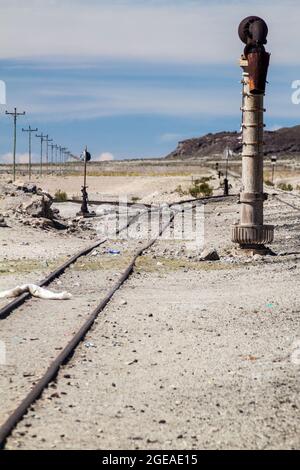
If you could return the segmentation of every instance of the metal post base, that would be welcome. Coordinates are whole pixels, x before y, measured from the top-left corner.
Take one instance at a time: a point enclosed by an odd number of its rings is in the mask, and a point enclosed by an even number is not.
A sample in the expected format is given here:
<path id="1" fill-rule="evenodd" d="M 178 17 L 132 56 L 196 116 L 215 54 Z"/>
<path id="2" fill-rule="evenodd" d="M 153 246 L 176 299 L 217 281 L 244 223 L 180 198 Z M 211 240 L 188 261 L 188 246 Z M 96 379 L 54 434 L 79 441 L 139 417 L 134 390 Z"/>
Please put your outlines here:
<path id="1" fill-rule="evenodd" d="M 81 210 L 78 214 L 77 212 L 77 216 L 80 216 L 84 218 L 91 218 L 96 216 L 96 213 L 94 212 L 90 213 L 88 209 L 88 198 L 87 187 L 83 185 L 82 190 L 83 200 L 81 208 Z"/>
<path id="2" fill-rule="evenodd" d="M 274 226 L 268 225 L 246 226 L 248 225 L 233 225 L 232 228 L 232 242 L 237 243 L 242 247 L 249 247 L 250 250 L 254 246 L 269 244 L 273 242 L 274 238 Z"/>

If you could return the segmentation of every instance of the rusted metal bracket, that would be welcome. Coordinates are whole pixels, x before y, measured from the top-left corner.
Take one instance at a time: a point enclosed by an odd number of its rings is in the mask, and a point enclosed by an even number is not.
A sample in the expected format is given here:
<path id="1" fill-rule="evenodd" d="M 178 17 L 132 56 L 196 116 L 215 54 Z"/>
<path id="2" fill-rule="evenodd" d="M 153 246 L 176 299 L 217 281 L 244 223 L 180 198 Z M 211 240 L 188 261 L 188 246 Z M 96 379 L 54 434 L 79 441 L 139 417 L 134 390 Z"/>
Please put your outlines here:
<path id="1" fill-rule="evenodd" d="M 243 203 L 254 203 L 258 201 L 265 201 L 268 199 L 268 195 L 265 193 L 241 193 L 240 196 L 240 202 Z"/>
<path id="2" fill-rule="evenodd" d="M 247 109 L 243 107 L 240 108 L 241 111 L 254 112 L 266 112 L 266 109 L 264 108 L 257 108 Z"/>
<path id="3" fill-rule="evenodd" d="M 256 16 L 249 16 L 240 23 L 238 32 L 240 38 L 246 45 L 244 52 L 245 59 L 248 63 L 249 85 L 250 94 L 264 94 L 267 80 L 267 76 L 270 60 L 270 54 L 266 52 L 264 46 L 267 42 L 268 27 L 264 20 Z"/>
<path id="4" fill-rule="evenodd" d="M 264 124 L 242 124 L 242 127 L 245 128 L 258 128 L 262 129 L 266 127 L 266 125 Z"/>

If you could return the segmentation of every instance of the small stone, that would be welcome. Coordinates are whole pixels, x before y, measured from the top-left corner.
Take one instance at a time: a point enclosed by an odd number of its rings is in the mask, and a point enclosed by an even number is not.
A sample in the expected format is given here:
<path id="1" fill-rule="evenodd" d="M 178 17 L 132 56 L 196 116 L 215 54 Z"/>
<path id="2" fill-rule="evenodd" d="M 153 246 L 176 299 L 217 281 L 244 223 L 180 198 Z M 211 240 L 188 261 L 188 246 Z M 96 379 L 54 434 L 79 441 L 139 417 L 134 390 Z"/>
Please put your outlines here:
<path id="1" fill-rule="evenodd" d="M 200 258 L 200 260 L 207 261 L 219 261 L 220 259 L 219 255 L 216 249 L 206 249 L 201 253 Z"/>

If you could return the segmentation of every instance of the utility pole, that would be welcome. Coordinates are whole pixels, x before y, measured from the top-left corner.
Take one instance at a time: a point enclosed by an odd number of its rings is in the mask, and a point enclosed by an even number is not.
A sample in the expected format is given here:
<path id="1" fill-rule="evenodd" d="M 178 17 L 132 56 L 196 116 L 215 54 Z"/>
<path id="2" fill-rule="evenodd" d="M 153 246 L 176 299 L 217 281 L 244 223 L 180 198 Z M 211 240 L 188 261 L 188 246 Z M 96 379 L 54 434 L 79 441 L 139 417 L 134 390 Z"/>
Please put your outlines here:
<path id="1" fill-rule="evenodd" d="M 64 162 L 65 174 L 67 171 L 67 164 L 68 158 L 70 154 L 71 153 L 67 150 L 65 153 L 65 157 Z"/>
<path id="2" fill-rule="evenodd" d="M 55 145 L 55 166 L 57 170 L 58 160 L 58 152 L 59 146 L 57 145 Z"/>
<path id="3" fill-rule="evenodd" d="M 30 128 L 32 127 L 30 125 L 28 129 L 26 129 L 22 128 L 22 132 L 28 132 L 29 140 L 29 180 L 31 180 L 32 172 L 32 152 L 31 154 L 32 146 L 32 133 L 34 132 L 38 132 L 38 128 L 34 129 Z"/>
<path id="4" fill-rule="evenodd" d="M 48 134 L 45 139 L 44 139 L 46 143 L 46 174 L 49 174 L 49 142 L 53 142 L 53 139 L 49 139 L 49 138 Z"/>
<path id="5" fill-rule="evenodd" d="M 50 145 L 51 149 L 51 171 L 53 175 L 54 165 L 54 152 L 55 144 L 52 144 Z"/>
<path id="6" fill-rule="evenodd" d="M 13 116 L 14 120 L 14 134 L 13 153 L 13 181 L 15 181 L 16 177 L 16 156 L 17 136 L 17 120 L 18 116 L 22 116 L 26 114 L 26 112 L 19 113 L 17 112 L 17 108 L 14 108 L 14 112 L 10 112 L 6 111 L 5 115 L 9 115 Z"/>
<path id="7" fill-rule="evenodd" d="M 68 149 L 65 147 L 61 147 L 61 175 L 63 172 L 63 168 L 65 156 L 65 151 Z"/>
<path id="8" fill-rule="evenodd" d="M 61 173 L 62 169 L 61 170 L 62 160 L 62 148 L 64 147 L 60 146 L 59 147 L 59 159 L 58 172 Z"/>
<path id="9" fill-rule="evenodd" d="M 41 142 L 40 160 L 40 176 L 42 176 L 43 170 L 43 143 L 45 139 L 46 135 L 45 137 L 43 134 L 42 132 L 41 135 L 36 135 L 37 138 L 40 138 Z"/>
<path id="10" fill-rule="evenodd" d="M 66 168 L 66 172 L 68 172 L 68 164 L 67 166 L 68 161 L 72 155 L 73 154 L 69 151 L 66 152 L 66 158 L 67 156 L 65 164 Z"/>
<path id="11" fill-rule="evenodd" d="M 260 17 L 248 17 L 241 22 L 239 29 L 240 39 L 247 45 L 240 61 L 240 65 L 243 70 L 243 104 L 242 108 L 243 116 L 242 188 L 240 196 L 241 209 L 240 224 L 232 226 L 232 241 L 239 244 L 241 248 L 248 249 L 263 254 L 271 252 L 264 245 L 273 241 L 274 237 L 274 227 L 270 225 L 264 225 L 263 205 L 268 196 L 264 194 L 263 177 L 263 148 L 264 110 L 264 99 L 270 56 L 265 50 L 264 46 L 267 42 L 268 27 Z"/>

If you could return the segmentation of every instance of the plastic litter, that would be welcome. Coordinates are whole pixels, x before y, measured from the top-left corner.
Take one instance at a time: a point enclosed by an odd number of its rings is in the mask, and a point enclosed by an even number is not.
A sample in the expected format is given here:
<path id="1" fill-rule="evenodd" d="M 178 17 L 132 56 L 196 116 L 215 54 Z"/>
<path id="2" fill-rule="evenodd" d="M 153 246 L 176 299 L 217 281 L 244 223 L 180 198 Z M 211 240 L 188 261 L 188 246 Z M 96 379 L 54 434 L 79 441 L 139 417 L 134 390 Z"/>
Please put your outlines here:
<path id="1" fill-rule="evenodd" d="M 109 254 L 115 256 L 117 256 L 121 254 L 121 251 L 112 249 L 108 251 Z"/>
<path id="2" fill-rule="evenodd" d="M 28 292 L 34 297 L 42 299 L 53 300 L 68 300 L 72 298 L 71 294 L 66 292 L 56 293 L 53 292 L 33 284 L 25 284 L 27 285 L 18 286 L 13 289 L 8 290 L 0 293 L 0 298 L 13 298 L 17 297 L 26 292 Z"/>

